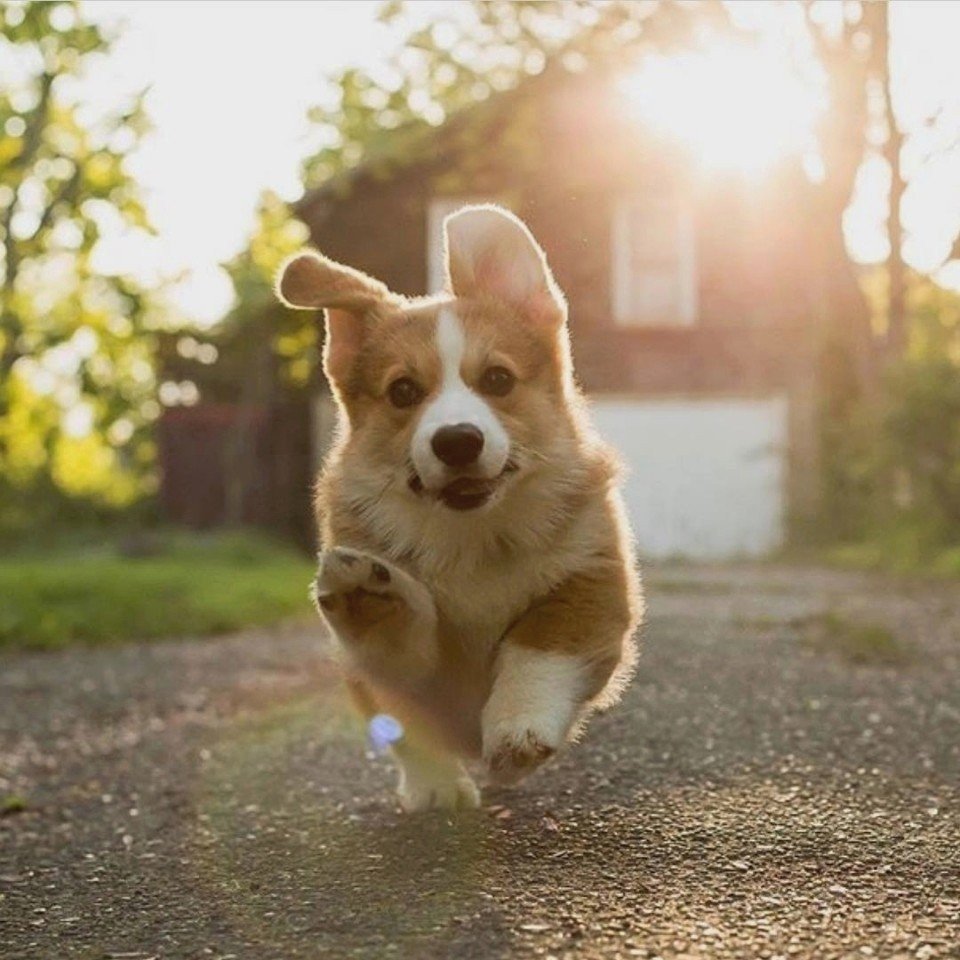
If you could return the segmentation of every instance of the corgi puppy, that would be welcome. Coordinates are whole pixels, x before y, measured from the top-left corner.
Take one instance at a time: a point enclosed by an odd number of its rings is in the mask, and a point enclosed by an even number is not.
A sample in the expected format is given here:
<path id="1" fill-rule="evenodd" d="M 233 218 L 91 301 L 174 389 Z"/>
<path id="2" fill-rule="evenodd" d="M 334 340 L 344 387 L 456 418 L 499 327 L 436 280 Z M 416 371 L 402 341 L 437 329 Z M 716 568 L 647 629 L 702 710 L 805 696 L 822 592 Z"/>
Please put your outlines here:
<path id="1" fill-rule="evenodd" d="M 323 364 L 340 411 L 340 433 L 317 482 L 316 507 L 323 547 L 315 584 L 315 603 L 343 651 L 348 687 L 365 716 L 387 713 L 401 723 L 404 737 L 393 747 L 400 768 L 399 799 L 404 810 L 477 807 L 480 795 L 462 760 L 480 758 L 492 783 L 511 783 L 530 773 L 576 734 L 592 711 L 616 701 L 636 659 L 633 635 L 641 616 L 641 594 L 611 452 L 595 437 L 574 381 L 564 301 L 537 243 L 520 219 L 495 206 L 470 206 L 448 217 L 444 225 L 447 291 L 438 297 L 408 300 L 375 279 L 307 250 L 288 259 L 278 277 L 278 296 L 291 307 L 327 310 Z"/>

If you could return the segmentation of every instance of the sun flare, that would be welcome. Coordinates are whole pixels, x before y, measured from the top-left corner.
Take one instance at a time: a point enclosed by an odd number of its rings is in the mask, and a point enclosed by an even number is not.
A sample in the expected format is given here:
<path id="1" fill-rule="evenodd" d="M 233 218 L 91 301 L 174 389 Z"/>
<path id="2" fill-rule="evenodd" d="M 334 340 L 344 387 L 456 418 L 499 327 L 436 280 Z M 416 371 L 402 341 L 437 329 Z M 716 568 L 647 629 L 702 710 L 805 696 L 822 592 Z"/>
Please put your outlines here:
<path id="1" fill-rule="evenodd" d="M 818 96 L 783 56 L 766 49 L 743 46 L 725 46 L 702 51 L 670 55 L 651 55 L 640 69 L 622 82 L 622 91 L 638 119 L 656 131 L 679 140 L 692 149 L 705 168 L 759 175 L 787 156 L 804 154 L 812 145 L 813 127 L 822 106 Z"/>

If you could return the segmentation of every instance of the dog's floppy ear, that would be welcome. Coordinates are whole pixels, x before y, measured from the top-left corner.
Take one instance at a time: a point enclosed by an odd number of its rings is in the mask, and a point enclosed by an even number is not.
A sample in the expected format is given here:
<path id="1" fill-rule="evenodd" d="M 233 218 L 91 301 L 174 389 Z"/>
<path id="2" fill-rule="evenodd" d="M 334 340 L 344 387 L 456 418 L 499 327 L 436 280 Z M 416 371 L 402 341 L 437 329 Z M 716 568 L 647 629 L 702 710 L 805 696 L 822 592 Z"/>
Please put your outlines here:
<path id="1" fill-rule="evenodd" d="M 288 306 L 305 309 L 325 308 L 327 334 L 324 349 L 324 367 L 330 380 L 338 383 L 344 381 L 363 342 L 372 314 L 396 299 L 385 285 L 361 272 L 331 260 L 314 251 L 302 251 L 287 259 L 278 272 L 276 287 L 279 298 Z"/>
<path id="2" fill-rule="evenodd" d="M 505 301 L 534 316 L 551 316 L 562 322 L 564 315 L 564 301 L 555 283 L 542 250 L 524 223 L 505 209 L 492 205 L 466 207 L 449 216 L 444 224 L 448 286 L 457 298 L 472 298 L 486 295 Z"/>
<path id="3" fill-rule="evenodd" d="M 359 271 L 331 260 L 314 251 L 302 251 L 287 259 L 278 271 L 277 292 L 281 300 L 290 307 L 309 309 L 332 307 L 358 312 L 374 308 L 390 299 L 390 293 L 384 284 Z"/>

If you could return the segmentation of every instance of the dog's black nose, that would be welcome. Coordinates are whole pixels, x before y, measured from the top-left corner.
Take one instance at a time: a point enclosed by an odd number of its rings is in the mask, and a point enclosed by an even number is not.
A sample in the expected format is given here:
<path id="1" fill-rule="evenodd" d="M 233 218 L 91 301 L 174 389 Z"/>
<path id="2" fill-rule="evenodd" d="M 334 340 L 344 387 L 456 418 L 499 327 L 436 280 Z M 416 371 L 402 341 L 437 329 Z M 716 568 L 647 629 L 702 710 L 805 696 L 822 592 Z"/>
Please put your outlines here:
<path id="1" fill-rule="evenodd" d="M 484 441 L 483 433 L 474 425 L 466 423 L 440 427 L 433 436 L 431 442 L 432 449 L 438 458 L 448 466 L 456 468 L 465 467 L 475 462 L 483 449 Z"/>

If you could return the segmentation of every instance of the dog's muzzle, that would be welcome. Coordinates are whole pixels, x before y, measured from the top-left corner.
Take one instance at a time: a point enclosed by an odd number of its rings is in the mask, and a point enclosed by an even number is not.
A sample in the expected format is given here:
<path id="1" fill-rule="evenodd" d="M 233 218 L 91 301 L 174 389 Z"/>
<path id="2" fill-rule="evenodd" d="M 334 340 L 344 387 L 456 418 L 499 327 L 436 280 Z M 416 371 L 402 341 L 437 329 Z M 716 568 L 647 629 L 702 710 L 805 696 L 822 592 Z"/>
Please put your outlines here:
<path id="1" fill-rule="evenodd" d="M 432 496 L 448 508 L 459 511 L 467 511 L 478 508 L 488 502 L 507 476 L 518 471 L 518 465 L 510 459 L 500 474 L 493 478 L 466 476 L 457 477 L 436 491 L 427 491 L 419 475 L 414 471 L 408 482 L 410 490 L 419 496 Z"/>

